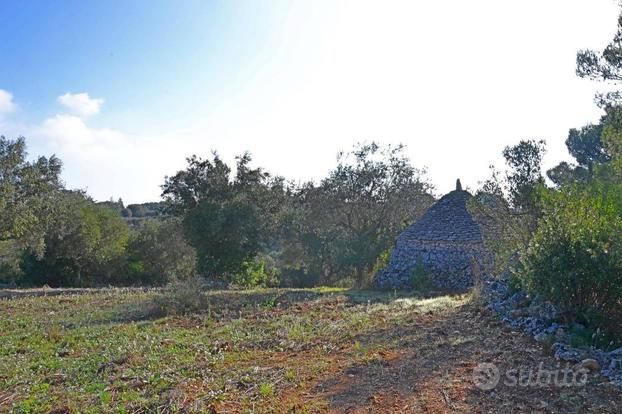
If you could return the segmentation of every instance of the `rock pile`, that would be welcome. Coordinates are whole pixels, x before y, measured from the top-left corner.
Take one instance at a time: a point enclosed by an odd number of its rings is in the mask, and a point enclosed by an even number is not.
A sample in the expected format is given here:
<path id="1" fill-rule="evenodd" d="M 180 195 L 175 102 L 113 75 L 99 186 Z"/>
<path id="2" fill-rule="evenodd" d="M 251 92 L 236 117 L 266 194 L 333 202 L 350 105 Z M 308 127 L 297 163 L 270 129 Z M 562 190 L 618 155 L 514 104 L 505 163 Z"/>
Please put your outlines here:
<path id="1" fill-rule="evenodd" d="M 387 268 L 381 270 L 375 277 L 376 287 L 397 289 L 412 287 L 411 279 L 415 268 L 421 267 L 433 276 L 433 281 L 438 288 L 467 289 L 473 284 L 473 264 L 491 260 L 485 249 L 481 231 L 479 226 L 473 219 L 467 210 L 467 202 L 471 196 L 468 192 L 463 190 L 458 179 L 455 190 L 445 195 L 437 202 L 415 223 L 406 229 L 398 238 Z"/>
<path id="2" fill-rule="evenodd" d="M 560 316 L 558 310 L 550 302 L 541 302 L 531 299 L 523 292 L 510 293 L 507 282 L 503 280 L 488 279 L 484 283 L 483 293 L 489 302 L 487 307 L 498 315 L 513 328 L 533 336 L 536 341 L 550 345 L 556 359 L 576 363 L 591 370 L 600 370 L 602 374 L 622 389 L 622 348 L 607 352 L 593 347 L 589 348 L 575 348 L 570 345 L 570 326 L 556 322 Z"/>

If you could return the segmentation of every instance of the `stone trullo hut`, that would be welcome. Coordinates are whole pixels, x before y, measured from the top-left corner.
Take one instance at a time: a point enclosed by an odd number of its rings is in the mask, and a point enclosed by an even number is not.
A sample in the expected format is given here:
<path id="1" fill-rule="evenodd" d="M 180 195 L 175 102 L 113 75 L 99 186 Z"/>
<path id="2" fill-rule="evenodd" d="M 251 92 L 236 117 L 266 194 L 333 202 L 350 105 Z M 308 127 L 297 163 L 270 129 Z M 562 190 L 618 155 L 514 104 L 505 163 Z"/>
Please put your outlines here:
<path id="1" fill-rule="evenodd" d="M 379 288 L 407 288 L 412 286 L 412 276 L 416 269 L 421 269 L 432 276 L 432 280 L 438 288 L 461 289 L 469 288 L 473 283 L 474 264 L 489 260 L 490 256 L 486 252 L 480 227 L 473 219 L 467 210 L 467 202 L 472 196 L 461 188 L 460 180 L 457 180 L 456 189 L 442 197 L 416 222 L 399 235 L 390 259 L 390 265 L 378 272 L 374 281 Z"/>

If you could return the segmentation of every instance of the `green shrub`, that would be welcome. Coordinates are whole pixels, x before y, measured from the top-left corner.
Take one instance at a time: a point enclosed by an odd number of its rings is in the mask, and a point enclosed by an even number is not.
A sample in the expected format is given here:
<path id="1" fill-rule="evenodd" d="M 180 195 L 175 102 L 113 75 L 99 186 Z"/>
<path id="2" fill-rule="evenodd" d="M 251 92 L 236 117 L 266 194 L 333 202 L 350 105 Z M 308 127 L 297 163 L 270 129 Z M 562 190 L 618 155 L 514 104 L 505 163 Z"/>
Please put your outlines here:
<path id="1" fill-rule="evenodd" d="M 127 275 L 128 283 L 155 286 L 165 285 L 172 282 L 188 279 L 196 274 L 196 252 L 185 240 L 180 221 L 174 217 L 168 219 L 152 219 L 144 222 L 139 228 L 132 232 L 127 249 Z"/>
<path id="2" fill-rule="evenodd" d="M 335 280 L 331 285 L 338 288 L 348 289 L 352 289 L 357 288 L 359 289 L 368 287 L 369 283 L 364 279 L 362 282 L 356 278 L 352 276 L 348 277 L 346 276 L 342 276 Z"/>
<path id="3" fill-rule="evenodd" d="M 261 303 L 261 307 L 267 309 L 273 309 L 277 307 L 278 303 L 278 298 L 277 296 L 273 296 L 263 300 Z"/>
<path id="4" fill-rule="evenodd" d="M 21 260 L 23 255 L 23 251 L 20 245 L 14 241 L 10 240 L 8 241 L 0 241 L 0 284 L 10 284 L 18 282 L 22 278 L 23 274 L 20 268 Z"/>
<path id="5" fill-rule="evenodd" d="M 420 292 L 424 292 L 430 290 L 434 288 L 432 277 L 429 270 L 422 263 L 417 263 L 411 272 L 411 276 L 410 281 L 413 289 Z"/>
<path id="6" fill-rule="evenodd" d="M 271 397 L 274 393 L 274 389 L 272 385 L 267 383 L 261 383 L 259 387 L 259 394 L 263 397 Z"/>
<path id="7" fill-rule="evenodd" d="M 243 262 L 242 271 L 236 273 L 231 276 L 231 282 L 236 285 L 244 287 L 261 287 L 276 286 L 278 283 L 278 277 L 276 268 L 267 265 L 266 261 L 263 259 L 255 259 L 255 260 Z"/>
<path id="8" fill-rule="evenodd" d="M 373 267 L 372 268 L 371 274 L 374 275 L 380 271 L 381 270 L 389 266 L 392 252 L 392 248 L 389 248 L 381 253 L 376 260 Z"/>
<path id="9" fill-rule="evenodd" d="M 48 285 L 54 287 L 123 285 L 128 283 L 124 276 L 125 253 L 129 235 L 128 226 L 116 212 L 108 207 L 95 203 L 80 192 L 72 192 L 66 191 L 52 202 L 49 208 L 55 211 L 54 216 L 46 225 L 43 238 L 44 248 L 41 255 L 31 249 L 26 250 L 22 257 L 20 265 L 24 275 L 22 280 L 25 285 Z"/>
<path id="10" fill-rule="evenodd" d="M 582 348 L 594 347 L 599 348 L 607 348 L 614 344 L 615 344 L 615 337 L 610 333 L 604 332 L 597 328 L 596 330 L 585 327 L 579 324 L 571 324 L 568 330 L 568 336 L 569 342 L 573 347 Z"/>
<path id="11" fill-rule="evenodd" d="M 594 330 L 600 329 L 618 340 L 622 338 L 622 328 L 620 324 L 622 313 L 622 219 L 620 215 L 620 194 L 610 188 L 593 185 L 587 189 L 572 188 L 562 191 L 550 191 L 544 196 L 543 216 L 526 252 L 522 255 L 519 267 L 515 270 L 515 275 L 529 292 L 554 303 L 562 310 L 568 321 L 582 323 Z"/>
<path id="12" fill-rule="evenodd" d="M 198 277 L 194 277 L 187 280 L 176 282 L 167 287 L 167 289 L 153 299 L 153 306 L 151 312 L 151 316 L 180 315 L 194 313 L 209 310 L 210 306 L 209 297 L 205 294 L 206 289 L 204 281 Z"/>

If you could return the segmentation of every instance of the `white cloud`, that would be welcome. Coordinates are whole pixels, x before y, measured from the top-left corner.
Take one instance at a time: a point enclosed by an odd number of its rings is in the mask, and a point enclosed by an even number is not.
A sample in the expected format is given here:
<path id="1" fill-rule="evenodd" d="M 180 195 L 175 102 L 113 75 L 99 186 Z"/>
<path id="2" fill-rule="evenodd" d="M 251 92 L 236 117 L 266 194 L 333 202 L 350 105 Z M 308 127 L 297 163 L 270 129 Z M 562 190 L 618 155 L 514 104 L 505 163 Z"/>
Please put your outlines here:
<path id="1" fill-rule="evenodd" d="M 16 106 L 13 102 L 13 97 L 11 93 L 5 90 L 1 89 L 0 90 L 0 114 L 2 113 L 6 113 L 10 112 L 15 109 L 15 105 Z"/>
<path id="2" fill-rule="evenodd" d="M 78 150 L 83 149 L 87 146 L 94 148 L 105 148 L 123 143 L 123 133 L 110 129 L 92 129 L 87 126 L 81 118 L 73 115 L 57 115 L 47 119 L 43 122 L 42 131 L 44 135 L 55 140 L 56 144 L 60 144 L 69 148 L 74 147 Z"/>
<path id="3" fill-rule="evenodd" d="M 93 128 L 78 116 L 64 114 L 47 118 L 28 134 L 37 138 L 36 153 L 55 154 L 63 161 L 63 176 L 67 181 L 67 187 L 84 189 L 97 200 L 122 197 L 126 203 L 139 202 L 158 199 L 160 193 L 159 186 L 163 183 L 165 175 L 174 173 L 183 167 L 185 158 L 192 150 L 184 144 L 171 145 L 175 140 L 173 136 L 165 135 L 136 135 L 110 128 Z"/>
<path id="4" fill-rule="evenodd" d="M 58 97 L 58 102 L 70 109 L 79 115 L 86 116 L 94 115 L 99 113 L 104 102 L 104 99 L 95 98 L 91 98 L 88 93 L 78 93 L 74 94 L 70 93 L 66 93 Z"/>

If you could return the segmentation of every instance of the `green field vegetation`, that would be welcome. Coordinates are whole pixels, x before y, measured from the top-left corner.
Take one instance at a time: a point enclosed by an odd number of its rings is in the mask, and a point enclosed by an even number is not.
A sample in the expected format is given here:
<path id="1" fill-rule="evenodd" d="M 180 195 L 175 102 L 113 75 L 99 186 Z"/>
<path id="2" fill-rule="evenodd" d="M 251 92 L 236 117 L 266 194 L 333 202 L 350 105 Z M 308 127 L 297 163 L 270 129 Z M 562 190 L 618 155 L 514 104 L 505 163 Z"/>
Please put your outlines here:
<path id="1" fill-rule="evenodd" d="M 160 317 L 159 292 L 112 291 L 79 295 L 14 299 L 0 301 L 0 313 L 13 315 L 0 321 L 0 410 L 28 413 L 62 409 L 71 412 L 161 412 L 193 407 L 198 411 L 226 402 L 242 408 L 271 406 L 275 397 L 284 389 L 304 387 L 333 365 L 336 349 L 351 350 L 351 362 L 370 361 L 380 350 L 398 346 L 399 339 L 385 338 L 379 341 L 362 339 L 385 326 L 404 323 L 405 313 L 397 310 L 404 308 L 392 295 L 360 292 L 352 293 L 334 289 L 311 289 L 307 290 L 268 290 L 229 292 L 213 292 L 202 294 L 205 306 L 198 314 Z M 308 355 L 303 365 L 298 359 L 278 358 L 278 355 Z M 423 311 L 434 308 L 438 304 L 421 302 L 416 306 Z M 460 301 L 448 298 L 437 303 L 451 305 Z"/>
<path id="2" fill-rule="evenodd" d="M 0 412 L 27 413 L 112 413 L 234 412 L 279 413 L 344 412 L 353 407 L 368 412 L 501 412 L 504 406 L 537 408 L 544 400 L 566 413 L 588 405 L 609 413 L 620 407 L 619 394 L 600 380 L 579 389 L 567 390 L 563 388 L 520 390 L 498 387 L 494 396 L 475 388 L 470 374 L 477 363 L 488 360 L 501 364 L 555 364 L 550 355 L 516 332 L 508 332 L 493 315 L 486 315 L 469 295 L 422 298 L 406 293 L 384 293 L 323 288 L 309 289 L 267 289 L 243 291 L 196 291 L 192 294 L 158 290 L 144 291 L 116 290 L 44 297 L 26 297 L 0 300 L 0 314 L 12 316 L 0 320 Z"/>

